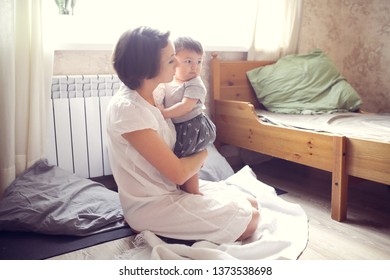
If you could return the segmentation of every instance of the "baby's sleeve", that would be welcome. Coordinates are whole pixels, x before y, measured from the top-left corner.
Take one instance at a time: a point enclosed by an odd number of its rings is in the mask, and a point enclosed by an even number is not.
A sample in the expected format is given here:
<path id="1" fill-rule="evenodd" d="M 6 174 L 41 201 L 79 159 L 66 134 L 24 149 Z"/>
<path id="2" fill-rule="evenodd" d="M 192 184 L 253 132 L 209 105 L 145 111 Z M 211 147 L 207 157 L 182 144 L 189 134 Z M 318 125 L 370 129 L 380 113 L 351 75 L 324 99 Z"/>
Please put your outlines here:
<path id="1" fill-rule="evenodd" d="M 186 83 L 185 82 L 185 86 L 184 97 L 195 99 L 198 99 L 202 102 L 200 103 L 205 103 L 205 101 L 207 93 L 206 87 L 204 85 L 200 80 L 200 78 L 196 78 L 192 80 Z"/>
<path id="2" fill-rule="evenodd" d="M 162 105 L 164 104 L 165 94 L 165 88 L 164 84 L 160 84 L 155 90 L 153 93 L 153 95 L 156 105 Z"/>

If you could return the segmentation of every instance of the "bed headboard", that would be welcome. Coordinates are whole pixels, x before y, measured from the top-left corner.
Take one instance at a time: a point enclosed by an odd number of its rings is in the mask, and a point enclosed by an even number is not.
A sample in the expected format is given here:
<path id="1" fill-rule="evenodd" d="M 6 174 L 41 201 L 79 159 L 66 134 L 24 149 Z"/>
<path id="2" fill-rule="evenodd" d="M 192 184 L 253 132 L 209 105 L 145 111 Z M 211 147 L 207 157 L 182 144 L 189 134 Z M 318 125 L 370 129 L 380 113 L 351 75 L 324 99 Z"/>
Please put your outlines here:
<path id="1" fill-rule="evenodd" d="M 244 101 L 252 103 L 258 109 L 260 106 L 252 87 L 246 75 L 246 72 L 254 68 L 274 63 L 274 61 L 243 61 L 221 60 L 217 58 L 217 54 L 213 54 L 212 57 L 211 64 L 213 91 L 213 100 L 225 100 Z"/>

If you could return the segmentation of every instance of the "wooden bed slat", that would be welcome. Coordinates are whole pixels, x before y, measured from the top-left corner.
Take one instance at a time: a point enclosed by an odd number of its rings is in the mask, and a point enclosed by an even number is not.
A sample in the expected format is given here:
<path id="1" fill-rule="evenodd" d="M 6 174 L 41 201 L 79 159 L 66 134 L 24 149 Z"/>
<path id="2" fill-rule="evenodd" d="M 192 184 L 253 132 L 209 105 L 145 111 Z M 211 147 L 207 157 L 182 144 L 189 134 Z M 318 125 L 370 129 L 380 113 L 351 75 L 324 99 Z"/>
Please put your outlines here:
<path id="1" fill-rule="evenodd" d="M 212 73 L 213 87 L 213 98 L 216 100 L 226 100 L 249 101 L 257 107 L 259 104 L 253 90 L 247 77 L 246 72 L 252 69 L 274 63 L 274 61 L 248 61 L 244 64 L 240 61 L 225 61 L 222 65 L 217 58 L 216 60 L 216 55 L 213 55 L 212 63 L 213 75 Z M 223 96 L 220 94 L 223 93 Z"/>
<path id="2" fill-rule="evenodd" d="M 319 136 L 310 132 L 303 132 L 299 130 L 291 128 L 284 128 L 263 124 L 257 117 L 252 105 L 246 102 L 222 101 L 216 100 L 214 105 L 216 114 L 219 117 L 215 120 L 217 128 L 217 141 L 241 147 L 272 156 L 314 167 L 331 172 L 333 165 L 333 157 L 326 151 L 333 150 L 333 137 L 327 134 L 323 134 Z"/>
<path id="3" fill-rule="evenodd" d="M 333 154 L 334 158 L 332 174 L 332 180 L 331 203 L 331 215 L 332 219 L 339 221 L 346 219 L 347 215 L 347 207 L 348 185 L 348 176 L 345 171 L 346 161 L 346 138 L 341 136 L 333 136 L 334 150 Z"/>
<path id="4" fill-rule="evenodd" d="M 378 142 L 360 139 L 349 138 L 347 141 L 348 142 L 347 165 L 346 164 L 347 173 L 350 175 L 385 184 L 390 185 L 390 143 L 382 142 Z"/>
<path id="5" fill-rule="evenodd" d="M 225 87 L 221 87 L 221 92 L 223 92 L 224 99 L 231 100 L 240 101 L 244 101 L 248 102 L 248 101 L 257 108 L 261 107 L 252 89 L 244 86 L 223 86 Z"/>

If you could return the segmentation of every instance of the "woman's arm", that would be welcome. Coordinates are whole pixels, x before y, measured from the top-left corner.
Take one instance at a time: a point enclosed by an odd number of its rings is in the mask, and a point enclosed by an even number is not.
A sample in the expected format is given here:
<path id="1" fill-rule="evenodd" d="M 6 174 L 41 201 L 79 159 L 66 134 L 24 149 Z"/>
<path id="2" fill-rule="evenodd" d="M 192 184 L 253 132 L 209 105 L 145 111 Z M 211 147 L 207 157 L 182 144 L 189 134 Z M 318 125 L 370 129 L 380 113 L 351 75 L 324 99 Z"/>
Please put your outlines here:
<path id="1" fill-rule="evenodd" d="M 200 170 L 207 156 L 207 151 L 205 150 L 188 157 L 178 158 L 159 135 L 157 132 L 151 129 L 145 129 L 123 134 L 122 135 L 132 146 L 164 176 L 176 184 L 181 185 Z"/>
<path id="2" fill-rule="evenodd" d="M 163 114 L 164 118 L 173 118 L 182 116 L 190 112 L 196 104 L 198 101 L 198 99 L 196 99 L 184 97 L 181 102 L 177 103 L 172 106 L 168 108 L 159 108 Z"/>

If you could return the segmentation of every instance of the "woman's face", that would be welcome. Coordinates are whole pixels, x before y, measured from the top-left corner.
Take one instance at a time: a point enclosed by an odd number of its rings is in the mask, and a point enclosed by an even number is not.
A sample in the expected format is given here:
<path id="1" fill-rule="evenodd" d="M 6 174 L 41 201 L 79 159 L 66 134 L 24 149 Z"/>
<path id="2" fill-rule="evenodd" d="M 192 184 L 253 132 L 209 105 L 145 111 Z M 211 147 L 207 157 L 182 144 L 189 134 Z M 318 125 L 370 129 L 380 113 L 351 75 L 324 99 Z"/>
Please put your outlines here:
<path id="1" fill-rule="evenodd" d="M 168 83 L 172 81 L 175 74 L 176 68 L 178 66 L 178 62 L 175 56 L 175 50 L 172 42 L 170 41 L 169 41 L 167 46 L 161 50 L 161 54 L 160 69 L 158 76 L 159 82 L 162 83 Z"/>

